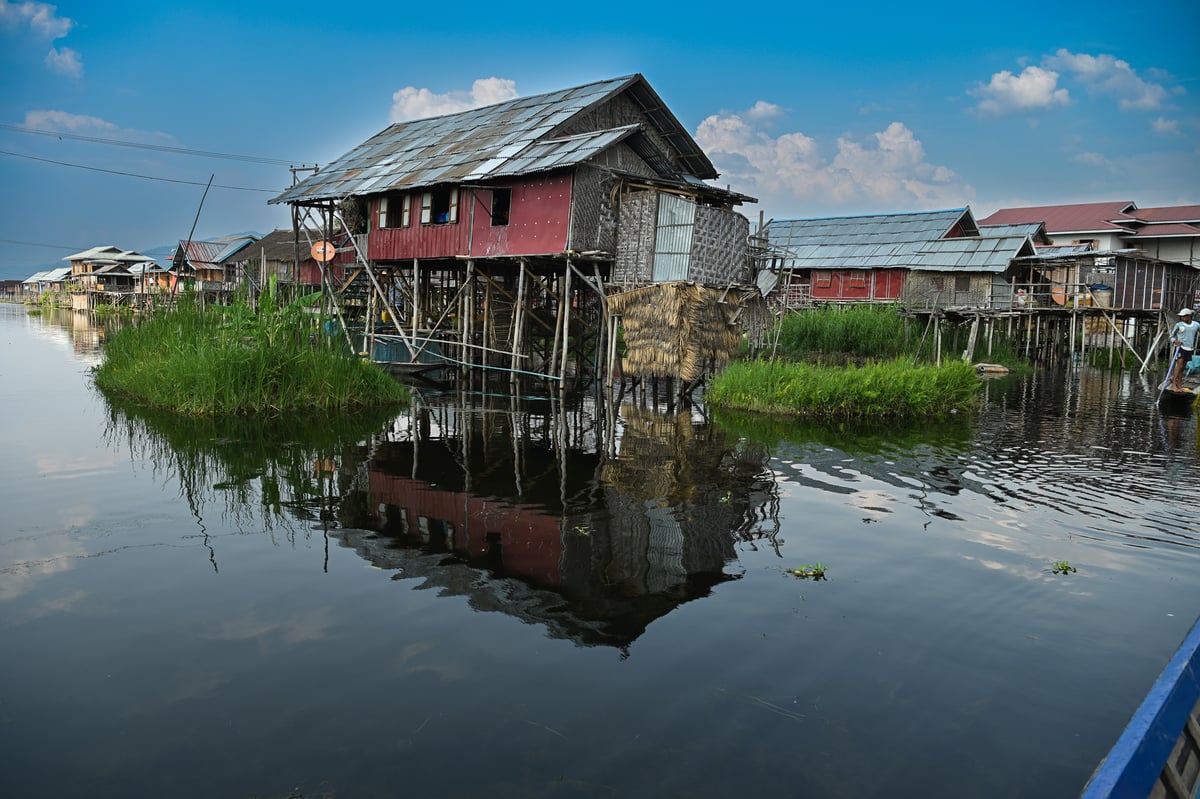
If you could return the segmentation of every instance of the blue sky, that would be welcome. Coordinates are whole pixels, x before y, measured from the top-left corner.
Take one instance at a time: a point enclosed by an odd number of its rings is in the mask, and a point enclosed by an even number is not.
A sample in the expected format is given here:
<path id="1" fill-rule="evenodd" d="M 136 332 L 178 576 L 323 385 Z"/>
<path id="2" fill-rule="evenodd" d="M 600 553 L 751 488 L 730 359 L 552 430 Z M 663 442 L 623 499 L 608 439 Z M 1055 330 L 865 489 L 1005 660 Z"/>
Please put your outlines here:
<path id="1" fill-rule="evenodd" d="M 0 278 L 21 278 L 78 250 L 102 244 L 143 251 L 188 237 L 194 221 L 196 239 L 291 226 L 288 211 L 265 202 L 292 182 L 288 164 L 325 164 L 398 119 L 422 117 L 640 71 L 715 162 L 723 185 L 761 200 L 742 209 L 749 218 L 796 218 L 969 207 L 980 217 L 1002 207 L 1131 199 L 1141 207 L 1200 203 L 1200 5 L 1195 0 L 978 4 L 824 3 L 689 4 L 596 2 L 586 4 L 242 2 L 65 2 L 54 4 L 0 1 L 0 182 L 5 187 L 0 228 Z"/>

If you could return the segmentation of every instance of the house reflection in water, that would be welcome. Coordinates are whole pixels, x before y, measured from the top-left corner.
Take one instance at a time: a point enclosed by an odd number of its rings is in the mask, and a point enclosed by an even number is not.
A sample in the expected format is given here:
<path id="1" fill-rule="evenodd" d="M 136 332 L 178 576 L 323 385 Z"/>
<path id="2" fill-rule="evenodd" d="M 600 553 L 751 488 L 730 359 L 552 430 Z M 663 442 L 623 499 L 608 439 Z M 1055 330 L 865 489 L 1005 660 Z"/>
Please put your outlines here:
<path id="1" fill-rule="evenodd" d="M 761 537 L 758 505 L 774 492 L 764 486 L 765 451 L 741 451 L 713 426 L 695 423 L 687 414 L 662 416 L 625 407 L 619 457 L 598 454 L 589 427 L 554 409 L 459 407 L 449 409 L 414 408 L 411 423 L 374 442 L 362 464 L 343 463 L 340 539 L 374 565 L 466 598 L 476 609 L 500 611 L 546 627 L 550 635 L 589 645 L 629 646 L 652 622 L 686 601 L 706 596 L 715 585 L 738 577 L 728 567 L 736 561 L 735 543 L 744 538 Z"/>

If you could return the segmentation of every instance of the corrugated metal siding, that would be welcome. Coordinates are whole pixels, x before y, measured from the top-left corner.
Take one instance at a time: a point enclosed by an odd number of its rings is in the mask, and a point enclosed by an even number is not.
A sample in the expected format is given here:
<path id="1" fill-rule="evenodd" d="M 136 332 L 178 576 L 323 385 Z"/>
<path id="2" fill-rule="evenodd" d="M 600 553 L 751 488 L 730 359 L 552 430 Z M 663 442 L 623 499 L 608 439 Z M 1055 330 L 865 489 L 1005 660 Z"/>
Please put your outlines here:
<path id="1" fill-rule="evenodd" d="M 672 194 L 659 194 L 652 279 L 658 282 L 686 280 L 689 274 L 695 218 L 695 203 Z"/>
<path id="2" fill-rule="evenodd" d="M 409 260 L 416 258 L 440 258 L 466 254 L 469 231 L 469 226 L 460 218 L 458 223 L 439 225 L 426 225 L 414 224 L 408 228 L 392 228 L 372 230 L 368 237 L 368 258 L 378 261 Z"/>
<path id="3" fill-rule="evenodd" d="M 368 234 L 368 257 L 374 260 L 388 261 L 465 256 L 483 257 L 492 256 L 558 254 L 566 250 L 567 230 L 570 215 L 572 180 L 570 174 L 563 173 L 552 177 L 532 177 L 497 186 L 512 191 L 508 226 L 492 226 L 490 216 L 491 198 L 489 189 L 461 189 L 457 224 L 423 225 L 419 223 L 419 201 L 414 197 L 411 227 L 375 229 Z"/>

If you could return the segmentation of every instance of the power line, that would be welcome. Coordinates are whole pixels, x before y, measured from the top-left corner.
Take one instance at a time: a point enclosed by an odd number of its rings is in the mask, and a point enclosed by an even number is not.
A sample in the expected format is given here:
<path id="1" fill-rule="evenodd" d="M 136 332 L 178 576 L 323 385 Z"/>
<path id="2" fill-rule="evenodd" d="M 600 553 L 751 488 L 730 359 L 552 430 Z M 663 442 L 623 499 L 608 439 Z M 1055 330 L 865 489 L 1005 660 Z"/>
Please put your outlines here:
<path id="1" fill-rule="evenodd" d="M 3 243 L 46 248 L 64 250 L 69 250 L 75 252 L 86 250 L 86 247 L 75 247 L 64 245 L 49 244 L 6 239 L 0 238 L 0 243 Z"/>
<path id="2" fill-rule="evenodd" d="M 0 155 L 5 155 L 75 168 L 143 179 L 187 185 L 205 186 L 210 185 L 206 182 L 200 182 L 166 178 L 139 174 L 64 162 L 0 150 Z M 235 190 L 279 194 L 283 189 L 264 189 L 248 187 L 221 185 L 215 185 L 213 187 Z"/>
<path id="3" fill-rule="evenodd" d="M 96 137 L 60 132 L 42 130 L 7 124 L 0 124 L 0 129 L 52 137 L 135 148 L 205 157 L 288 166 L 298 162 L 280 159 L 206 151 Z"/>

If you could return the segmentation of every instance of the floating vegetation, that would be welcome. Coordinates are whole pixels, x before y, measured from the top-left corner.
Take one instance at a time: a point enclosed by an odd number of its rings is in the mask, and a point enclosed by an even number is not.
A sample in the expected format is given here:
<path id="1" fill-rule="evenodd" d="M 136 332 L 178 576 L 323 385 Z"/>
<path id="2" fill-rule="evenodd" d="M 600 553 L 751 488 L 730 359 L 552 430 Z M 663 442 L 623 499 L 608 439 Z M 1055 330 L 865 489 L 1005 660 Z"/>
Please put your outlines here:
<path id="1" fill-rule="evenodd" d="M 310 410 L 327 412 L 402 405 L 410 398 L 406 388 L 374 364 L 358 358 L 342 340 L 325 334 L 322 316 L 315 311 L 322 295 L 313 294 L 281 307 L 275 305 L 274 283 L 259 298 L 257 311 L 240 302 L 230 306 L 203 306 L 191 294 L 180 295 L 176 309 L 158 311 L 137 324 L 119 330 L 104 346 L 104 362 L 94 370 L 95 383 L 101 390 L 132 399 L 145 405 L 185 414 L 202 416 L 269 414 Z"/>
<path id="2" fill-rule="evenodd" d="M 823 563 L 818 562 L 807 564 L 801 567 L 788 570 L 788 573 L 800 579 L 809 579 L 815 581 L 819 581 L 826 580 L 826 567 Z"/>
<path id="3" fill-rule="evenodd" d="M 1052 562 L 1052 573 L 1057 575 L 1062 574 L 1077 573 L 1077 568 L 1073 566 L 1066 560 Z"/>
<path id="4" fill-rule="evenodd" d="M 718 407 L 781 415 L 833 419 L 858 419 L 942 417 L 973 408 L 980 383 L 971 364 L 954 361 L 938 366 L 914 366 L 902 359 L 857 367 L 829 367 L 777 361 L 734 362 L 715 377 L 706 396 L 709 403 Z"/>

